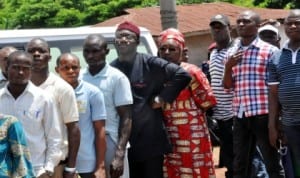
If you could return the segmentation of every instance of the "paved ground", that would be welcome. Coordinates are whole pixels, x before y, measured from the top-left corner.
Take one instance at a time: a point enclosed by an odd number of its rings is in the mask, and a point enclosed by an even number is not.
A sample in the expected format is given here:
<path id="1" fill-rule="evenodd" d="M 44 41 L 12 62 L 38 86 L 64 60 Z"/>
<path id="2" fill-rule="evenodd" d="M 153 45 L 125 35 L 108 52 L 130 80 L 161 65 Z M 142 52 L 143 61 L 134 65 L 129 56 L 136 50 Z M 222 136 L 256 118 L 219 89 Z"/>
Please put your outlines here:
<path id="1" fill-rule="evenodd" d="M 225 178 L 225 174 L 226 168 L 218 168 L 217 164 L 218 166 L 219 154 L 219 147 L 214 147 L 213 150 L 214 162 L 215 166 L 216 170 L 215 168 L 216 174 L 216 178 Z"/>

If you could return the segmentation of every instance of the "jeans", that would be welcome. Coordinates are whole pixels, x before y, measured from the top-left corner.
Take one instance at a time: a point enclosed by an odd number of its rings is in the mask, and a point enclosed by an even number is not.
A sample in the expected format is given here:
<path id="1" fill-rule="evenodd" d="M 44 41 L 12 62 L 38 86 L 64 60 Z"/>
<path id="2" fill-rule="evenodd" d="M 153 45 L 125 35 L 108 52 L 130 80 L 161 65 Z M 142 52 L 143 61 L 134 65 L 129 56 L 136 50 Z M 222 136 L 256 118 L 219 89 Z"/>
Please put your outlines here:
<path id="1" fill-rule="evenodd" d="M 293 165 L 294 173 L 295 177 L 298 178 L 300 177 L 300 138 L 300 125 L 292 126 L 284 126 L 283 124 L 283 127 L 284 133 L 287 139 L 288 148 L 289 148 L 291 153 Z"/>
<path id="2" fill-rule="evenodd" d="M 250 178 L 251 172 L 251 164 L 253 156 L 255 149 L 255 145 L 257 144 L 261 152 L 270 178 L 283 178 L 285 177 L 283 168 L 281 163 L 280 156 L 276 149 L 272 147 L 269 143 L 268 130 L 268 115 L 260 115 L 258 116 L 238 118 L 234 118 L 233 137 L 233 141 L 234 149 L 233 147 L 234 155 L 234 178 Z"/>
<path id="3" fill-rule="evenodd" d="M 221 165 L 224 165 L 227 169 L 226 173 L 225 174 L 226 178 L 232 178 L 233 176 L 233 136 L 232 134 L 233 120 L 231 117 L 231 119 L 223 121 L 224 120 L 217 120 L 220 134 L 219 136 L 220 140 L 220 159 Z"/>
<path id="4" fill-rule="evenodd" d="M 262 155 L 257 145 L 255 148 L 255 150 L 253 156 L 252 164 L 251 177 L 254 178 L 269 178 L 265 165 L 263 159 Z"/>

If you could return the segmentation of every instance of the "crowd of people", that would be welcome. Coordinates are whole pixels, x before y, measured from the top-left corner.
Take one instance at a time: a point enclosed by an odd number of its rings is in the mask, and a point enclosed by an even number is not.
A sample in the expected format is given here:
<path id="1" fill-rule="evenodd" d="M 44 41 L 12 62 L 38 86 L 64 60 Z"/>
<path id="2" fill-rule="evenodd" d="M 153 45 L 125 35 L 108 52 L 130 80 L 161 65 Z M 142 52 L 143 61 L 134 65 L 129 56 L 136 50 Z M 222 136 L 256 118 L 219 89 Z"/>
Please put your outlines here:
<path id="1" fill-rule="evenodd" d="M 273 20 L 262 24 L 259 14 L 250 10 L 246 10 L 237 15 L 236 22 L 238 38 L 232 39 L 230 21 L 226 15 L 217 14 L 210 19 L 209 26 L 214 44 L 210 46 L 209 64 L 206 71 L 201 70 L 198 66 L 188 63 L 188 51 L 183 34 L 179 30 L 172 28 L 162 31 L 158 38 L 158 55 L 154 56 L 137 52 L 140 34 L 139 28 L 131 22 L 126 21 L 118 25 L 115 32 L 115 44 L 118 56 L 110 65 L 106 61 L 106 56 L 109 52 L 106 40 L 102 35 L 89 35 L 83 42 L 83 55 L 88 66 L 82 70 L 79 57 L 71 53 L 63 53 L 56 60 L 55 74 L 50 72 L 48 63 L 51 59 L 50 48 L 47 42 L 42 38 L 35 38 L 29 41 L 24 52 L 9 46 L 0 49 L 0 152 L 0 177 L 72 178 L 76 177 L 87 178 L 212 178 L 216 177 L 212 143 L 207 119 L 208 113 L 211 118 L 216 120 L 219 128 L 220 154 L 220 166 L 226 167 L 225 178 L 253 178 L 257 177 L 272 178 L 300 178 L 300 107 L 299 99 L 300 93 L 299 55 L 300 39 L 300 10 L 291 10 L 284 21 L 284 30 L 289 39 L 281 48 L 279 31 Z"/>

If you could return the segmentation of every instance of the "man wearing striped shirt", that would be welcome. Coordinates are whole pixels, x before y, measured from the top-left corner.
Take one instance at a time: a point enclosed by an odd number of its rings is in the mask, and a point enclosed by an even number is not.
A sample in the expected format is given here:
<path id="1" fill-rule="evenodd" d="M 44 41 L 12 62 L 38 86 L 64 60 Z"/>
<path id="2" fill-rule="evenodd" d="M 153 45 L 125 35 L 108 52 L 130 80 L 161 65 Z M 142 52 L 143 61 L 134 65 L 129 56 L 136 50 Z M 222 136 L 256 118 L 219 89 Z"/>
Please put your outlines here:
<path id="1" fill-rule="evenodd" d="M 277 48 L 259 39 L 257 35 L 260 22 L 260 16 L 252 11 L 248 10 L 241 13 L 236 20 L 237 24 L 237 31 L 241 38 L 236 49 L 232 48 L 230 50 L 228 59 L 225 65 L 224 80 L 224 87 L 228 89 L 233 88 L 234 92 L 233 103 L 233 110 L 235 115 L 233 128 L 234 174 L 234 178 L 244 178 L 250 176 L 250 164 L 253 153 L 255 149 L 255 144 L 258 145 L 262 154 L 270 178 L 284 178 L 285 176 L 280 160 L 280 156 L 275 148 L 270 145 L 268 135 L 268 116 L 269 112 L 268 107 L 267 68 L 268 61 L 273 53 Z"/>
<path id="2" fill-rule="evenodd" d="M 269 78 L 268 83 L 270 92 L 269 103 L 270 114 L 269 117 L 269 136 L 270 142 L 273 147 L 278 147 L 277 143 L 279 137 L 277 125 L 280 112 L 281 114 L 283 130 L 287 139 L 288 145 L 291 152 L 293 162 L 294 174 L 296 178 L 300 178 L 300 139 L 299 141 L 300 133 L 300 104 L 299 100 L 300 94 L 300 54 L 299 50 L 300 46 L 300 9 L 290 11 L 284 23 L 285 32 L 289 40 L 280 51 L 276 52 L 272 57 L 268 67 L 269 71 Z"/>
<path id="3" fill-rule="evenodd" d="M 220 154 L 220 159 L 223 164 L 227 169 L 226 178 L 233 178 L 233 141 L 232 137 L 233 115 L 232 104 L 233 94 L 232 90 L 224 90 L 222 82 L 224 70 L 224 64 L 226 59 L 228 48 L 232 43 L 230 35 L 230 25 L 228 17 L 220 14 L 219 14 L 211 18 L 210 24 L 210 30 L 213 38 L 216 43 L 216 48 L 212 50 L 210 57 L 210 64 L 209 71 L 211 78 L 211 85 L 214 94 L 217 100 L 217 105 L 213 109 L 213 113 L 212 117 L 216 119 L 221 133 L 219 136 L 221 141 Z"/>

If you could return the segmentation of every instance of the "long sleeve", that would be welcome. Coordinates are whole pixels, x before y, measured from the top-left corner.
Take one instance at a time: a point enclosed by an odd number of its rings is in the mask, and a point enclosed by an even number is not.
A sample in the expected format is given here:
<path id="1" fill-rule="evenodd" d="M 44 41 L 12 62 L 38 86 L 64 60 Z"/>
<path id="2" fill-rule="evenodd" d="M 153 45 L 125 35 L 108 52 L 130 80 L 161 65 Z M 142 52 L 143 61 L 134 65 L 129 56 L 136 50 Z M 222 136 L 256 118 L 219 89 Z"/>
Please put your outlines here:
<path id="1" fill-rule="evenodd" d="M 206 110 L 207 109 L 213 106 L 217 103 L 212 90 L 208 81 L 208 80 L 203 72 L 197 67 L 193 65 L 187 65 L 191 67 L 188 69 L 187 69 L 189 72 L 193 77 L 193 78 L 190 85 L 190 89 L 193 95 L 194 100 L 198 106 L 199 107 Z"/>
<path id="2" fill-rule="evenodd" d="M 45 131 L 46 142 L 47 146 L 46 153 L 46 158 L 45 162 L 44 169 L 51 171 L 53 171 L 54 167 L 58 164 L 60 160 L 62 155 L 61 151 L 62 137 L 62 132 L 60 128 L 59 123 L 56 105 L 54 103 L 50 98 L 46 103 L 45 108 L 43 124 Z"/>
<path id="3" fill-rule="evenodd" d="M 189 83 L 191 81 L 191 77 L 184 69 L 177 65 L 169 62 L 160 58 L 156 58 L 154 57 L 149 60 L 150 66 L 151 67 L 155 68 L 154 73 L 157 69 L 158 70 L 163 73 L 163 76 L 165 76 L 165 83 L 163 89 L 161 90 L 159 95 L 163 98 L 165 102 L 171 103 L 176 99 L 181 90 L 185 88 Z"/>

